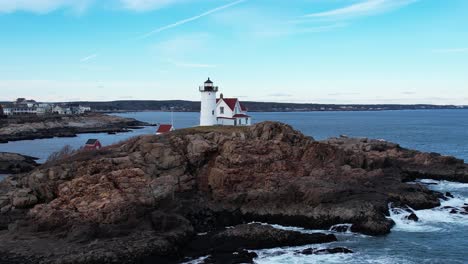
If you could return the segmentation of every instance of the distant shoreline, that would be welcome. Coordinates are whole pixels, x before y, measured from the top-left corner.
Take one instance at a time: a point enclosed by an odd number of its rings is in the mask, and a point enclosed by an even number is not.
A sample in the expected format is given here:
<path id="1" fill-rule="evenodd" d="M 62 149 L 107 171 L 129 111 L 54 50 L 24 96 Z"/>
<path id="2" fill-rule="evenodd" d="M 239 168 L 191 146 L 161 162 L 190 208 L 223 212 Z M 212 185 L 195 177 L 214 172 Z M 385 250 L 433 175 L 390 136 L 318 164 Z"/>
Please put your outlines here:
<path id="1" fill-rule="evenodd" d="M 300 110 L 278 111 L 248 111 L 254 113 L 298 113 L 321 112 L 373 112 L 396 111 L 415 111 L 438 110 L 467 110 L 468 107 L 464 107 L 462 108 L 418 108 L 410 109 L 412 108 L 404 109 L 383 109 L 377 110 L 373 109 L 363 110 L 323 110 L 306 110 L 308 111 Z M 149 112 L 153 112 L 170 113 L 170 110 L 123 110 L 109 111 L 95 111 L 96 113 L 111 114 L 115 114 L 132 113 Z M 178 111 L 174 110 L 173 112 L 178 113 L 197 113 L 200 111 Z"/>
<path id="2" fill-rule="evenodd" d="M 307 103 L 291 103 L 269 102 L 243 101 L 241 103 L 247 108 L 249 112 L 323 112 L 346 111 L 375 111 L 398 110 L 416 110 L 439 109 L 468 109 L 468 106 L 452 105 L 413 104 L 329 104 Z M 175 112 L 200 112 L 200 101 L 172 100 L 120 100 L 118 101 L 82 101 L 68 102 L 66 103 L 85 105 L 90 107 L 95 112 L 107 113 L 124 112 L 138 112 L 153 111 L 170 112 L 171 110 Z"/>

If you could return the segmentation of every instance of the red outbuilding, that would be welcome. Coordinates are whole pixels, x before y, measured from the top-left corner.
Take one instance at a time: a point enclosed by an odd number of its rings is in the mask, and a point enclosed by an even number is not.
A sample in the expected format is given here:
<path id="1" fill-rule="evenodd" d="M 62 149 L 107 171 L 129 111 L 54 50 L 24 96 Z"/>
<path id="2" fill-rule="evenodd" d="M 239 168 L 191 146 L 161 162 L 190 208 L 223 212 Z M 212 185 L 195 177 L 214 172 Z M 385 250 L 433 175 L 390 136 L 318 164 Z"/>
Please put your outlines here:
<path id="1" fill-rule="evenodd" d="M 167 133 L 173 131 L 174 129 L 173 125 L 169 124 L 160 124 L 156 132 L 156 135 L 159 135 Z"/>
<path id="2" fill-rule="evenodd" d="M 102 146 L 99 140 L 97 139 L 88 139 L 84 147 L 85 150 L 98 150 L 102 148 Z"/>

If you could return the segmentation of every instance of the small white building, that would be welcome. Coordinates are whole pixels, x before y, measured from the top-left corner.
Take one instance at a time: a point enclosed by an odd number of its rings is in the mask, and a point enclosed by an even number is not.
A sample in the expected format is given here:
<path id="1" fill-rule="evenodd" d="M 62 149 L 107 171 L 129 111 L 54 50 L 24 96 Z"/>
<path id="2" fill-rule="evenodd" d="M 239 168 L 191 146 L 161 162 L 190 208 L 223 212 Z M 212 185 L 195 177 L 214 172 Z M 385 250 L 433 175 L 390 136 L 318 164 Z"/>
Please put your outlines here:
<path id="1" fill-rule="evenodd" d="M 79 107 L 81 115 L 82 114 L 88 112 L 92 111 L 91 110 L 91 107 L 87 106 L 82 106 L 80 105 Z"/>
<path id="2" fill-rule="evenodd" d="M 228 125 L 229 126 L 250 126 L 252 122 L 251 118 L 247 113 L 247 108 L 243 106 L 237 98 L 224 98 L 223 93 L 218 99 L 216 94 L 220 88 L 214 86 L 212 81 L 208 78 L 204 85 L 198 88 L 201 93 L 201 103 L 200 122 L 200 126 Z"/>
<path id="3" fill-rule="evenodd" d="M 13 114 L 12 109 L 13 108 L 6 107 L 4 108 L 3 109 L 3 114 L 7 116 L 9 116 Z"/>
<path id="4" fill-rule="evenodd" d="M 251 126 L 251 117 L 247 114 L 247 110 L 240 102 L 237 98 L 224 98 L 222 93 L 219 99 L 217 99 L 217 124 L 220 125 L 245 126 Z"/>
<path id="5" fill-rule="evenodd" d="M 65 112 L 63 108 L 57 105 L 58 106 L 54 106 L 52 109 L 52 113 L 54 114 L 58 114 L 61 115 L 65 114 Z"/>

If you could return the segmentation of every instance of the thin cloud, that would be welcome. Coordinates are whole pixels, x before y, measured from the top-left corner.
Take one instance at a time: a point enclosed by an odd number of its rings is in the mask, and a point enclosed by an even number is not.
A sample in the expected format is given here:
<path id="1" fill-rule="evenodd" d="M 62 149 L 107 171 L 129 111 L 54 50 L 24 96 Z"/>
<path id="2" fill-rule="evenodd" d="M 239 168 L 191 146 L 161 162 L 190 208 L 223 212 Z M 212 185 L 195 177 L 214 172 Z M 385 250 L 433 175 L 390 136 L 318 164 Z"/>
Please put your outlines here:
<path id="1" fill-rule="evenodd" d="M 268 30 L 259 31 L 255 32 L 255 35 L 259 36 L 270 37 L 277 37 L 293 35 L 306 34 L 319 33 L 324 32 L 328 32 L 336 29 L 343 28 L 347 26 L 348 25 L 344 23 L 341 23 L 337 24 L 318 26 L 311 26 L 303 28 L 295 27 L 287 27 Z"/>
<path id="2" fill-rule="evenodd" d="M 248 0 L 239 0 L 230 3 L 210 10 L 195 16 L 185 19 L 179 21 L 162 27 L 156 29 L 141 36 L 139 37 L 142 38 L 146 38 L 154 34 L 156 34 L 166 30 L 174 28 L 179 26 L 199 19 L 209 15 L 223 10 L 247 1 Z"/>
<path id="3" fill-rule="evenodd" d="M 215 68 L 219 66 L 212 64 L 190 63 L 188 62 L 181 62 L 172 60 L 168 60 L 168 62 L 178 67 L 191 68 Z"/>
<path id="4" fill-rule="evenodd" d="M 266 96 L 270 97 L 292 97 L 292 94 L 284 93 L 273 93 Z"/>
<path id="5" fill-rule="evenodd" d="M 123 6 L 126 10 L 127 9 L 139 12 L 158 9 L 167 6 L 180 2 L 180 0 L 119 0 L 119 1 Z"/>
<path id="6" fill-rule="evenodd" d="M 468 52 L 468 48 L 452 48 L 448 49 L 436 49 L 432 50 L 432 52 L 437 53 L 464 53 Z"/>
<path id="7" fill-rule="evenodd" d="M 72 0 L 74 1 L 66 0 L 20 0 L 22 1 L 14 0 L 0 0 L 0 13 L 11 13 L 19 11 L 24 11 L 33 13 L 44 14 L 60 9 L 70 9 L 77 13 L 80 13 L 87 9 L 92 1 L 90 0 Z"/>
<path id="8" fill-rule="evenodd" d="M 310 18 L 318 18 L 339 19 L 355 17 L 369 15 L 371 15 L 388 11 L 404 6 L 414 3 L 419 0 L 366 0 L 352 5 L 332 10 L 327 11 L 308 14 L 303 17 Z"/>
<path id="9" fill-rule="evenodd" d="M 99 56 L 97 55 L 99 54 L 91 54 L 91 55 L 84 57 L 80 59 L 80 62 L 86 62 L 94 59 Z"/>

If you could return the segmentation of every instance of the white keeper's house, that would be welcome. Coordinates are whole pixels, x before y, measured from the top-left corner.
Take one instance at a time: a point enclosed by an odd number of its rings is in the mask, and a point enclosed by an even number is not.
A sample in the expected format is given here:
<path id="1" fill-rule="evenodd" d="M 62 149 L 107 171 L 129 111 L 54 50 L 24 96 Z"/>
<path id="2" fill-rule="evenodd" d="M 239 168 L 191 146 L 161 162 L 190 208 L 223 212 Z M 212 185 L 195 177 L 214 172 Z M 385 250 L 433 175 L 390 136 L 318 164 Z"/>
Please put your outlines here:
<path id="1" fill-rule="evenodd" d="M 208 78 L 204 85 L 199 87 L 199 90 L 201 94 L 200 126 L 212 126 L 216 125 L 239 126 L 251 126 L 251 118 L 247 113 L 247 108 L 244 107 L 237 98 L 225 98 L 221 92 L 220 98 L 217 98 L 218 87 L 214 85 L 212 81 Z"/>

